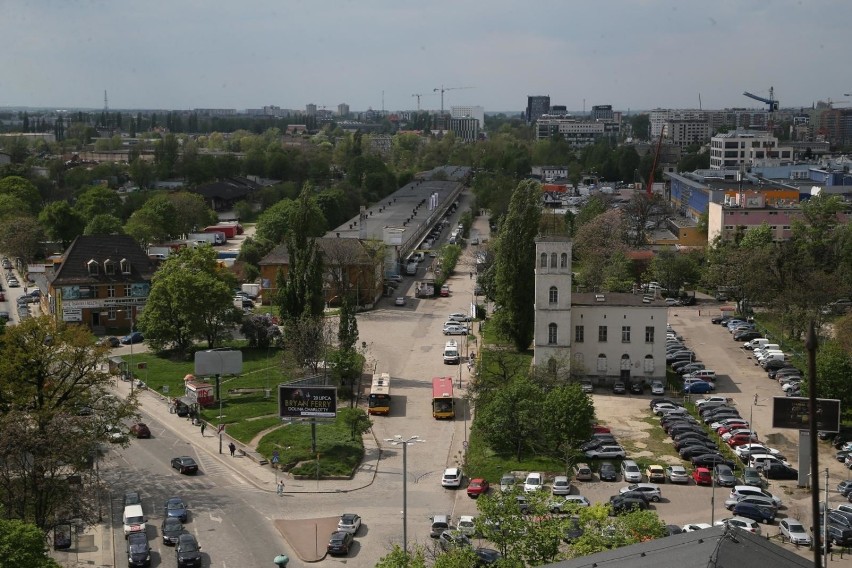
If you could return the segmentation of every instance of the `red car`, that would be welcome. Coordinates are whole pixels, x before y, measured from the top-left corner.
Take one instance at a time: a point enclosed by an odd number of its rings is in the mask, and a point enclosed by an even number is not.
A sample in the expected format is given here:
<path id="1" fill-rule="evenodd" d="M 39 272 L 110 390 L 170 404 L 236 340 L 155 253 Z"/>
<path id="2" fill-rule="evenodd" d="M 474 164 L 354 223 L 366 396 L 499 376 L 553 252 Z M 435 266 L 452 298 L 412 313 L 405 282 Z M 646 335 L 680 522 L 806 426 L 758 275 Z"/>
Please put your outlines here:
<path id="1" fill-rule="evenodd" d="M 136 438 L 151 438 L 151 433 L 149 427 L 144 423 L 136 423 L 131 426 L 130 431 Z"/>
<path id="2" fill-rule="evenodd" d="M 467 490 L 468 497 L 475 498 L 481 495 L 487 493 L 489 488 L 489 484 L 488 481 L 482 478 L 475 478 L 470 481 Z"/>
<path id="3" fill-rule="evenodd" d="M 608 427 L 596 424 L 594 425 L 593 426 L 593 433 L 611 433 L 611 429 Z"/>
<path id="4" fill-rule="evenodd" d="M 709 469 L 702 467 L 697 467 L 692 473 L 692 477 L 697 485 L 712 485 L 712 475 Z"/>
<path id="5" fill-rule="evenodd" d="M 760 443 L 756 435 L 742 434 L 736 434 L 727 440 L 728 445 L 731 447 L 736 447 L 744 444 L 751 443 Z"/>
<path id="6" fill-rule="evenodd" d="M 749 428 L 748 424 L 744 422 L 740 423 L 733 423 L 727 426 L 719 427 L 715 432 L 720 436 L 730 431 L 743 428 Z"/>

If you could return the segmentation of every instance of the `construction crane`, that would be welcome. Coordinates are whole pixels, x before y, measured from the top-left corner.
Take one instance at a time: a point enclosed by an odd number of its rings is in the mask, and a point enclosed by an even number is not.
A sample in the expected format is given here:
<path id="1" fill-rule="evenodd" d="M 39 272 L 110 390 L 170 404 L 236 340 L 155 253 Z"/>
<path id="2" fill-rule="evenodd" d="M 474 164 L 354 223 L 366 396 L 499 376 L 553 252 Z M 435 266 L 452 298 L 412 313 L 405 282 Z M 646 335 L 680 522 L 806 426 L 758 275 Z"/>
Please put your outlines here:
<path id="1" fill-rule="evenodd" d="M 417 98 L 417 111 L 421 111 L 420 100 L 423 95 L 424 96 L 431 96 L 435 93 L 427 93 L 425 94 L 414 94 L 410 95 Z"/>
<path id="2" fill-rule="evenodd" d="M 774 87 L 770 87 L 769 92 L 769 99 L 748 92 L 744 92 L 743 95 L 755 100 L 762 102 L 768 105 L 767 112 L 773 112 L 779 110 L 779 101 L 774 98 Z"/>
<path id="3" fill-rule="evenodd" d="M 444 94 L 446 91 L 466 89 L 470 89 L 475 87 L 453 87 L 445 88 L 443 85 L 439 88 L 433 88 L 433 92 L 440 92 L 441 96 L 441 113 L 443 116 L 444 110 Z"/>

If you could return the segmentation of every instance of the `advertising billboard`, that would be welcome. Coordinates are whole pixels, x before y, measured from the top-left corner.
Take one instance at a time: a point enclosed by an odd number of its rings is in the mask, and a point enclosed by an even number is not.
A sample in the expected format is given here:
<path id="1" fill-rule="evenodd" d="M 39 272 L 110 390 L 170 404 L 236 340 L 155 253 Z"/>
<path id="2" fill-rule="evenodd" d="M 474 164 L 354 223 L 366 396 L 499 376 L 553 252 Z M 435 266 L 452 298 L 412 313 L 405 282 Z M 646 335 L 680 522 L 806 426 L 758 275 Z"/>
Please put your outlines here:
<path id="1" fill-rule="evenodd" d="M 337 405 L 336 387 L 289 385 L 279 385 L 279 417 L 284 418 L 335 418 Z"/>
<path id="2" fill-rule="evenodd" d="M 802 430 L 810 428 L 810 419 L 808 409 L 808 398 L 800 397 L 773 397 L 773 428 L 790 428 Z M 840 416 L 840 401 L 836 399 L 816 399 L 816 426 L 818 431 L 833 432 L 839 432 Z"/>

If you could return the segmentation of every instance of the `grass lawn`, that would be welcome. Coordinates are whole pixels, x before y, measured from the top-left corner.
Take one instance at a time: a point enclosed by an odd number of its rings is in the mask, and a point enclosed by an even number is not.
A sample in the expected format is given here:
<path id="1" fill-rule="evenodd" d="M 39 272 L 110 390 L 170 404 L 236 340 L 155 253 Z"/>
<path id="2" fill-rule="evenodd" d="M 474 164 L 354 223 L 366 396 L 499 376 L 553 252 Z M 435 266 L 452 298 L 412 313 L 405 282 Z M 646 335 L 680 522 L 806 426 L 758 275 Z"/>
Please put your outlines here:
<path id="1" fill-rule="evenodd" d="M 361 461 L 364 451 L 360 436 L 353 441 L 350 430 L 339 418 L 333 422 L 318 421 L 316 426 L 317 442 L 317 453 L 319 457 L 319 477 L 338 476 L 350 476 Z M 317 455 L 311 454 L 311 425 L 306 422 L 295 422 L 273 431 L 264 436 L 257 447 L 257 451 L 269 459 L 275 449 L 279 451 L 281 463 L 294 475 L 303 475 L 313 479 L 317 474 Z"/>
<path id="2" fill-rule="evenodd" d="M 513 456 L 501 456 L 494 453 L 483 441 L 481 436 L 473 429 L 469 436 L 466 462 L 464 472 L 470 478 L 483 477 L 493 484 L 498 483 L 503 474 L 510 471 L 535 471 L 557 473 L 564 473 L 565 465 L 563 461 L 543 456 L 534 456 L 526 457 L 519 461 L 515 460 Z"/>

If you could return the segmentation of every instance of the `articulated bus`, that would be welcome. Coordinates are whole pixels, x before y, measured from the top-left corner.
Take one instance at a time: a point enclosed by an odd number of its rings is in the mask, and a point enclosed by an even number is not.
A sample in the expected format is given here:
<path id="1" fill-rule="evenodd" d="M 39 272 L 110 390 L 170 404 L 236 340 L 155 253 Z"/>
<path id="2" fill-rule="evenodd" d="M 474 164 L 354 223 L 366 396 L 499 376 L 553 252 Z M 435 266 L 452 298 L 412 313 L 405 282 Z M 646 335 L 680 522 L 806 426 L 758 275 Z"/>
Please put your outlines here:
<path id="1" fill-rule="evenodd" d="M 455 418 L 452 377 L 437 377 L 432 380 L 432 400 L 433 418 L 440 419 L 446 418 L 451 419 Z"/>
<path id="2" fill-rule="evenodd" d="M 368 411 L 369 415 L 378 414 L 388 415 L 390 411 L 391 398 L 390 389 L 390 377 L 388 373 L 373 374 L 372 383 L 368 401 L 369 401 Z"/>

